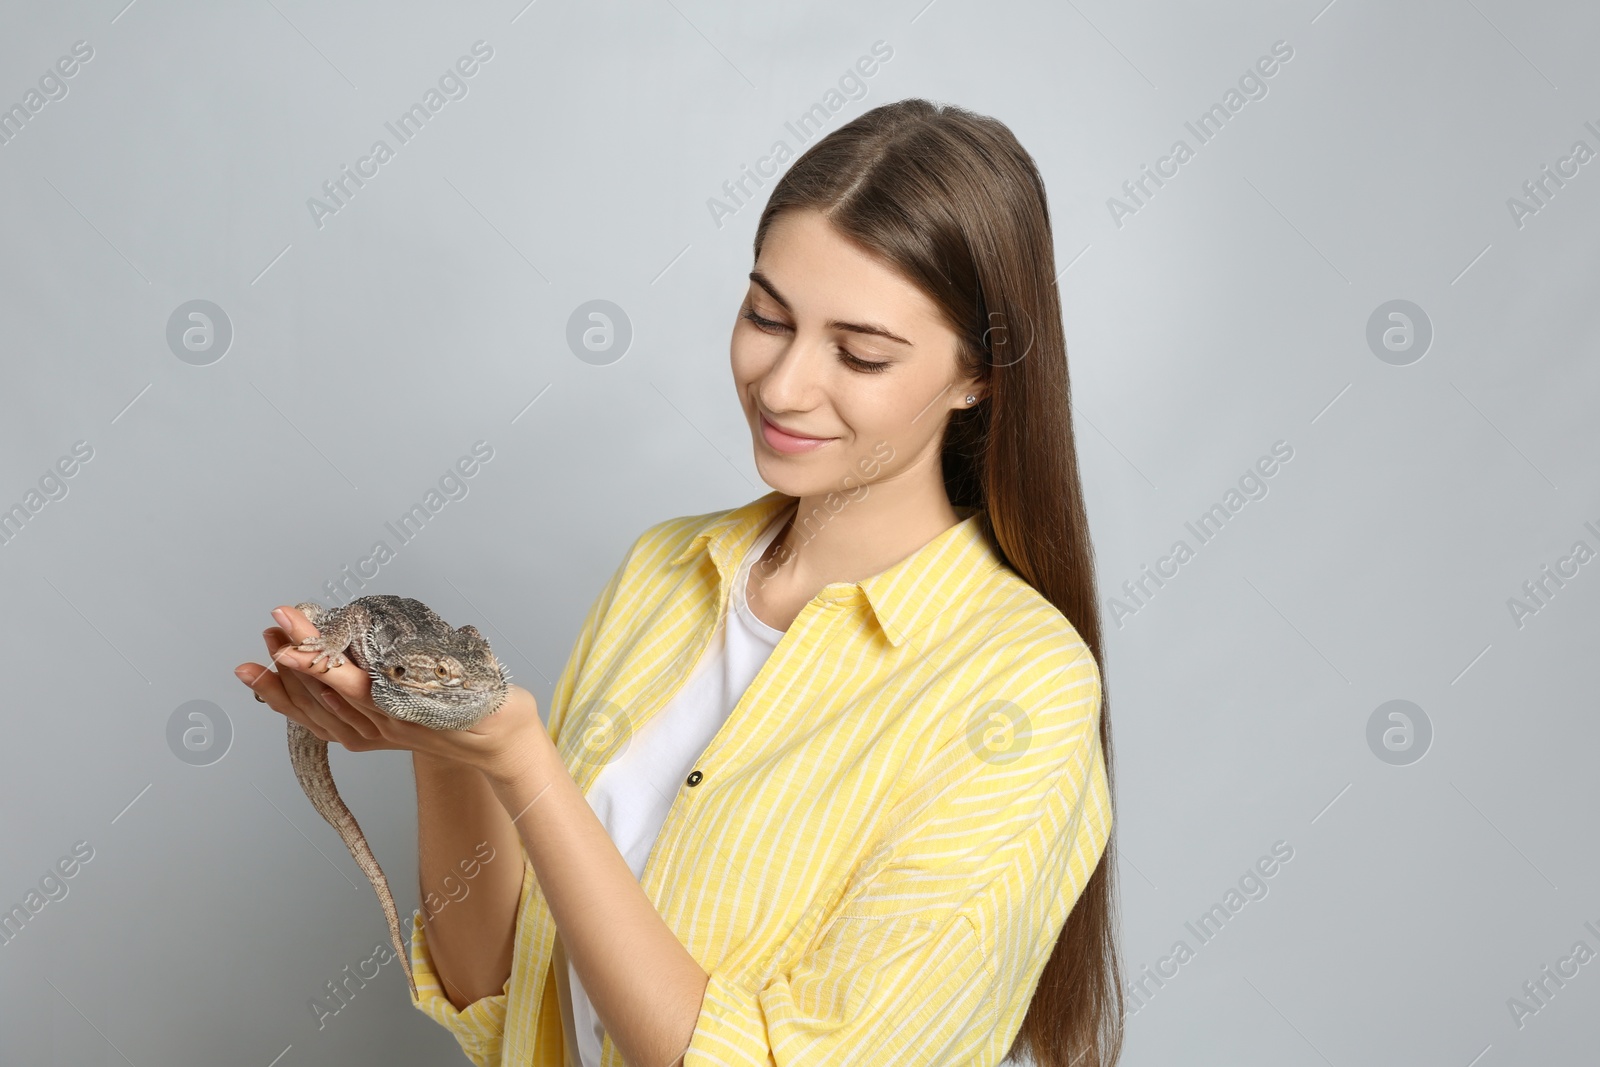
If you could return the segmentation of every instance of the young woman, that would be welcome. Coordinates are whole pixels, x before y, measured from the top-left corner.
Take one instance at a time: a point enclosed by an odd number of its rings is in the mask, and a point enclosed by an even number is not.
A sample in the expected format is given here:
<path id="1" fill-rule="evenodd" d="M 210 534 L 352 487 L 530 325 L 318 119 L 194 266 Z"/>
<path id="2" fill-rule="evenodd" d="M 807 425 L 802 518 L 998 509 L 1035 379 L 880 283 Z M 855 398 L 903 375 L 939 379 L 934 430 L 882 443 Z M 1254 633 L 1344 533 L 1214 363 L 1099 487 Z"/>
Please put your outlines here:
<path id="1" fill-rule="evenodd" d="M 422 1010 L 449 1029 L 477 1065 L 997 1064 L 1014 1045 L 1042 1067 L 1110 1067 L 1121 1049 L 1122 994 L 1114 927 L 1111 756 L 1092 556 L 1074 446 L 1065 351 L 1045 190 L 1031 159 L 1001 122 L 913 98 L 875 108 L 811 146 L 777 182 L 756 228 L 754 269 L 731 341 L 733 379 L 768 495 L 734 509 L 659 522 L 641 534 L 591 608 L 553 693 L 547 727 L 525 688 L 471 731 L 438 732 L 387 718 L 371 703 L 369 679 L 349 662 L 326 674 L 289 646 L 315 630 L 293 607 L 280 608 L 267 645 L 286 672 L 244 665 L 239 673 L 274 709 L 352 750 L 412 749 L 418 794 L 420 887 L 426 904 L 462 860 L 488 855 L 465 897 L 414 917 L 412 951 Z"/>

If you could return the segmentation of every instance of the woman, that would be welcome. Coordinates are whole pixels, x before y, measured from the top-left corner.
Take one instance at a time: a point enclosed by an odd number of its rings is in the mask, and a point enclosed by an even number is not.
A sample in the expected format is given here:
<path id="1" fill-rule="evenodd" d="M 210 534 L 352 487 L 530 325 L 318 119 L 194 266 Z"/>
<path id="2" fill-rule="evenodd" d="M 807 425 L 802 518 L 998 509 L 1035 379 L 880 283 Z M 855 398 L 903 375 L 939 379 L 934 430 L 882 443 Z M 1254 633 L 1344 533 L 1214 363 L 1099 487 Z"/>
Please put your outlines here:
<path id="1" fill-rule="evenodd" d="M 659 522 L 641 535 L 591 608 L 552 696 L 547 729 L 524 688 L 472 731 L 442 732 L 388 719 L 371 703 L 369 679 L 349 662 L 325 675 L 287 647 L 315 629 L 290 607 L 267 643 L 287 672 L 241 667 L 241 676 L 276 710 L 354 751 L 401 747 L 415 752 L 423 900 L 484 842 L 498 858 L 483 864 L 465 897 L 414 918 L 412 951 L 422 1010 L 450 1029 L 475 1064 L 996 1064 L 1014 1044 L 1043 1067 L 1110 1067 L 1121 1050 L 1122 997 L 1113 924 L 1110 740 L 1099 671 L 1100 633 L 1090 546 L 1073 443 L 1066 362 L 1045 192 L 1031 159 L 999 121 L 913 98 L 873 109 L 810 147 L 777 183 L 755 231 L 755 271 L 732 336 L 732 373 L 768 494 L 737 509 Z"/>

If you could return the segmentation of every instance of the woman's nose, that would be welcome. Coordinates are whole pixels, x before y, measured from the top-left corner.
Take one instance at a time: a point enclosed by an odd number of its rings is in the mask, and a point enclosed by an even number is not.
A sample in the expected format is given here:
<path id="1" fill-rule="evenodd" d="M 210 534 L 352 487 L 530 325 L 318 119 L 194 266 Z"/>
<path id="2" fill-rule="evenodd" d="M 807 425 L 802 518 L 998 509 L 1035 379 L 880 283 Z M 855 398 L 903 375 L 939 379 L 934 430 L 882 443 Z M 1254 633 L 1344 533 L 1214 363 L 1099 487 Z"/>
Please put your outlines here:
<path id="1" fill-rule="evenodd" d="M 821 382 L 821 344 L 808 344 L 798 339 L 785 347 L 761 378 L 757 393 L 768 410 L 775 412 L 798 409 L 803 410 L 814 406 L 814 399 Z"/>

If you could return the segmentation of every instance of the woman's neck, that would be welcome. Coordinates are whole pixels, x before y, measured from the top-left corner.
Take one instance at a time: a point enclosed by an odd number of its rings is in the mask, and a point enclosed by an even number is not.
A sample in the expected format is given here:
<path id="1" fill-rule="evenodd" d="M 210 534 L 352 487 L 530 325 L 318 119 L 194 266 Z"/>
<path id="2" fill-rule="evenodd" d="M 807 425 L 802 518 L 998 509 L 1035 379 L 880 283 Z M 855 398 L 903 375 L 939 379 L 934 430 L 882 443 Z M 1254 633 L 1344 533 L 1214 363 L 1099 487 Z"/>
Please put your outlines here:
<path id="1" fill-rule="evenodd" d="M 831 583 L 860 581 L 882 571 L 910 555 L 961 520 L 962 516 L 950 503 L 941 483 L 932 489 L 914 489 L 894 481 L 867 484 L 854 499 L 839 492 L 800 497 L 785 527 L 770 545 L 761 562 L 763 581 L 809 597 Z"/>

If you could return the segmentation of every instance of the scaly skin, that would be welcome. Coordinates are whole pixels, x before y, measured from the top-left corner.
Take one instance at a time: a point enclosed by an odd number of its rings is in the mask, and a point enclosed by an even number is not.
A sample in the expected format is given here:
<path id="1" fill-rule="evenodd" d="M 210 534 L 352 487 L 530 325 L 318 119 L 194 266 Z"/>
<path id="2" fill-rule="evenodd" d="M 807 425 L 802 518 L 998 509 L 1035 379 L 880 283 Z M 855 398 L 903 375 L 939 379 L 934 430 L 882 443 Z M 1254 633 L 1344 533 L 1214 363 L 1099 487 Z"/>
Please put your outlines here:
<path id="1" fill-rule="evenodd" d="M 498 709 L 511 685 L 510 672 L 496 659 L 485 638 L 471 625 L 453 629 L 420 600 L 386 595 L 362 596 L 335 610 L 310 601 L 295 605 L 319 631 L 318 637 L 300 642 L 298 650 L 319 652 L 311 663 L 324 662 L 330 669 L 342 665 L 346 657 L 371 675 L 373 702 L 392 717 L 436 729 L 466 729 Z M 387 881 L 359 825 L 342 800 L 331 775 L 327 743 L 292 719 L 288 721 L 288 745 L 294 772 L 305 794 L 322 817 L 335 829 L 378 895 L 399 960 L 414 998 L 417 990 L 395 903 Z"/>

